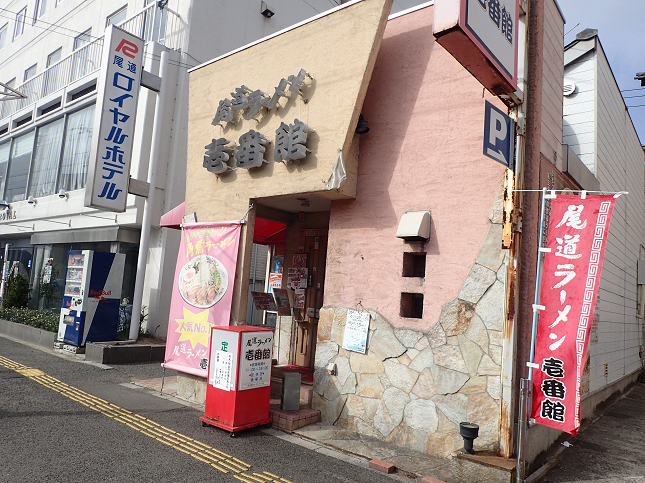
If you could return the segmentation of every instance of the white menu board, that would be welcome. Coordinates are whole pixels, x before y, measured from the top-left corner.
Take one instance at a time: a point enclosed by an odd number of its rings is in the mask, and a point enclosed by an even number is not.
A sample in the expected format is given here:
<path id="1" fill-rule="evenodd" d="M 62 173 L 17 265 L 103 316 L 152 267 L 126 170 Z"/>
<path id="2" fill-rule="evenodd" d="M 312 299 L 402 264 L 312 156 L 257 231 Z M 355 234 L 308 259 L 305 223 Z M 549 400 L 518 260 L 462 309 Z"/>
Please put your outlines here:
<path id="1" fill-rule="evenodd" d="M 270 386 L 273 340 L 273 331 L 262 331 L 260 332 L 243 332 L 241 340 L 240 368 L 238 390 L 246 390 L 261 387 Z"/>
<path id="2" fill-rule="evenodd" d="M 359 352 L 364 354 L 366 350 L 366 343 L 370 320 L 370 314 L 366 311 L 357 311 L 349 309 L 347 315 L 343 343 L 342 347 L 348 350 Z"/>
<path id="3" fill-rule="evenodd" d="M 216 329 L 212 331 L 211 348 L 209 364 L 209 376 L 208 380 L 209 384 L 217 388 L 228 391 L 234 390 L 237 371 L 236 363 L 238 351 L 238 333 L 236 332 Z"/>

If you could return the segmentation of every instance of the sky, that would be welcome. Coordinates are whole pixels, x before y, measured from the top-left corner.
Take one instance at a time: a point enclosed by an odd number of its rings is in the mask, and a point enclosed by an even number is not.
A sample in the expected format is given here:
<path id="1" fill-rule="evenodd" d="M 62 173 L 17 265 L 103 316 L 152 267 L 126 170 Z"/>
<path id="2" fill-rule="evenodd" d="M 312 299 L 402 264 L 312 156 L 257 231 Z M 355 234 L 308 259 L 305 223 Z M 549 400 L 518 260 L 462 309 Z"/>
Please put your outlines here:
<path id="1" fill-rule="evenodd" d="M 634 80 L 635 73 L 645 72 L 645 40 L 643 33 L 645 18 L 645 0 L 557 0 L 566 21 L 564 43 L 566 45 L 575 39 L 575 35 L 586 28 L 596 29 L 607 58 L 627 106 L 644 106 L 630 108 L 629 112 L 642 144 L 645 144 L 645 87 L 641 88 L 639 81 Z M 574 28 L 577 23 L 581 24 Z"/>
<path id="2" fill-rule="evenodd" d="M 645 0 L 556 0 L 561 9 L 566 21 L 564 29 L 564 46 L 576 39 L 576 34 L 587 28 L 596 29 L 614 75 L 628 107 L 637 105 L 628 110 L 640 139 L 641 144 L 645 145 L 645 87 L 640 88 L 640 82 L 633 79 L 636 73 L 645 71 L 645 13 Z M 423 0 L 394 0 L 392 13 L 420 4 Z"/>

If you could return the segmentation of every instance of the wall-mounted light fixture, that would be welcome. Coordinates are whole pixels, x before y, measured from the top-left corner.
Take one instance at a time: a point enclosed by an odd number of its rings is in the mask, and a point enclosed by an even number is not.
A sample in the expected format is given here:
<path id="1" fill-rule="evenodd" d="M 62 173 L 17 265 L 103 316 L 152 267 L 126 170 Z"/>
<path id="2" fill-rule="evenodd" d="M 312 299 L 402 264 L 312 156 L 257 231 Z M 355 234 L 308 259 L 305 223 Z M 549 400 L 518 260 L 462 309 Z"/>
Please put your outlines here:
<path id="1" fill-rule="evenodd" d="M 27 202 L 32 205 L 36 205 L 37 204 L 37 200 L 32 196 L 29 196 Z"/>
<path id="2" fill-rule="evenodd" d="M 360 135 L 365 134 L 370 130 L 368 122 L 365 120 L 362 114 L 360 114 L 356 129 L 355 128 L 355 133 Z"/>
<path id="3" fill-rule="evenodd" d="M 58 193 L 58 197 L 62 199 L 68 199 L 69 196 L 67 192 L 63 189 L 61 189 Z"/>
<path id="4" fill-rule="evenodd" d="M 264 17 L 269 18 L 271 18 L 275 13 L 272 8 L 267 5 L 265 1 L 261 1 L 261 13 Z"/>

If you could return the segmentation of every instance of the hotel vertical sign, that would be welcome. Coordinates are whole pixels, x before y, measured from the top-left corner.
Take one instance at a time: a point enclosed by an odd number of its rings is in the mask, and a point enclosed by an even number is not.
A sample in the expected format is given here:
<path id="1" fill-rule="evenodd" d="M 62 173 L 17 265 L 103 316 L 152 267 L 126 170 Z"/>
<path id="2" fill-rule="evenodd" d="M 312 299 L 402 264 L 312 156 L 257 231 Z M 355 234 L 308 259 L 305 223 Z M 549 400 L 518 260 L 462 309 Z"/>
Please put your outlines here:
<path id="1" fill-rule="evenodd" d="M 114 26 L 110 26 L 106 31 L 97 98 L 97 112 L 94 125 L 92 145 L 85 198 L 85 206 L 117 212 L 125 212 L 132 153 L 132 149 L 143 59 L 144 41 Z"/>

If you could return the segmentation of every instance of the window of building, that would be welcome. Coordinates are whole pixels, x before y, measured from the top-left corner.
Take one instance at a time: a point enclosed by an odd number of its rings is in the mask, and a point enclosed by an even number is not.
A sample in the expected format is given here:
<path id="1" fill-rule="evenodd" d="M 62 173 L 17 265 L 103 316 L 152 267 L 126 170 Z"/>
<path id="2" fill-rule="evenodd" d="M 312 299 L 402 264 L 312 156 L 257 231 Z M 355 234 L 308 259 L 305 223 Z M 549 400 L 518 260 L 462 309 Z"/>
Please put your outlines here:
<path id="1" fill-rule="evenodd" d="M 34 65 L 25 70 L 23 82 L 25 82 L 32 78 L 36 75 L 37 69 L 37 64 L 34 64 Z"/>
<path id="2" fill-rule="evenodd" d="M 86 45 L 90 43 L 91 39 L 91 28 L 90 28 L 78 36 L 74 39 L 74 43 L 73 50 L 77 50 Z"/>
<path id="3" fill-rule="evenodd" d="M 95 106 L 93 105 L 82 110 L 69 115 L 67 119 L 67 125 L 65 131 L 65 139 L 63 151 L 63 157 L 59 177 L 59 184 L 58 189 L 63 189 L 69 191 L 80 189 L 85 187 L 91 146 L 91 140 L 93 127 Z"/>
<path id="4" fill-rule="evenodd" d="M 15 88 L 16 80 L 15 76 L 14 78 L 9 81 L 5 83 L 8 87 Z"/>
<path id="5" fill-rule="evenodd" d="M 4 191 L 4 187 L 5 183 L 8 164 L 10 156 L 11 148 L 11 140 L 9 140 L 0 145 L 0 196 Z"/>
<path id="6" fill-rule="evenodd" d="M 16 17 L 14 35 L 14 39 L 15 39 L 22 35 L 24 31 L 24 28 L 27 11 L 27 6 L 17 13 Z"/>
<path id="7" fill-rule="evenodd" d="M 0 50 L 3 50 L 6 45 L 7 36 L 8 28 L 8 24 L 5 24 L 4 26 L 0 28 Z"/>
<path id="8" fill-rule="evenodd" d="M 110 25 L 117 25 L 124 21 L 127 17 L 127 5 L 117 11 L 107 17 L 106 23 L 106 27 Z"/>
<path id="9" fill-rule="evenodd" d="M 56 0 L 56 6 L 57 6 L 62 3 L 63 3 L 64 0 Z"/>
<path id="10" fill-rule="evenodd" d="M 27 186 L 27 181 L 34 143 L 35 131 L 32 131 L 14 139 L 11 154 L 6 182 L 5 193 L 5 199 L 10 202 L 14 202 L 24 200 Z"/>
<path id="11" fill-rule="evenodd" d="M 33 23 L 35 24 L 37 20 L 43 16 L 46 10 L 47 0 L 36 0 L 35 5 L 34 12 L 34 16 Z"/>
<path id="12" fill-rule="evenodd" d="M 61 189 L 68 191 L 84 188 L 86 183 L 94 118 L 95 106 L 91 105 L 85 108 L 38 127 L 30 132 L 6 141 L 0 144 L 0 198 L 12 202 L 24 200 L 29 196 L 37 197 L 50 195 Z"/>
<path id="13" fill-rule="evenodd" d="M 54 64 L 58 62 L 61 58 L 62 54 L 62 48 L 59 48 L 47 56 L 47 67 L 49 67 Z"/>
<path id="14" fill-rule="evenodd" d="M 38 128 L 29 184 L 28 196 L 40 197 L 55 193 L 59 163 L 63 139 L 64 123 L 64 117 L 58 120 Z"/>

